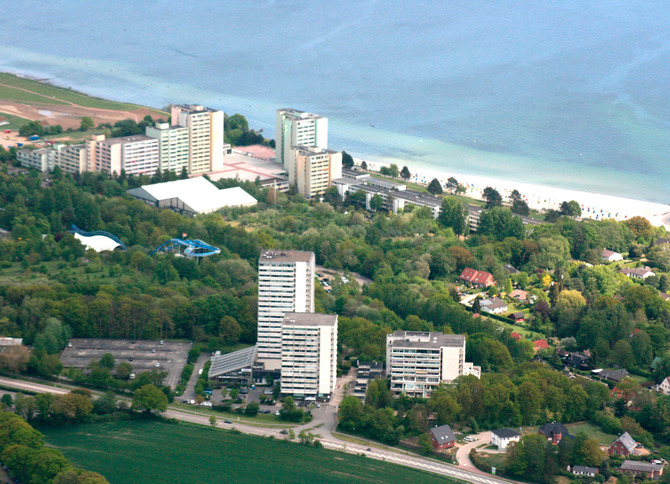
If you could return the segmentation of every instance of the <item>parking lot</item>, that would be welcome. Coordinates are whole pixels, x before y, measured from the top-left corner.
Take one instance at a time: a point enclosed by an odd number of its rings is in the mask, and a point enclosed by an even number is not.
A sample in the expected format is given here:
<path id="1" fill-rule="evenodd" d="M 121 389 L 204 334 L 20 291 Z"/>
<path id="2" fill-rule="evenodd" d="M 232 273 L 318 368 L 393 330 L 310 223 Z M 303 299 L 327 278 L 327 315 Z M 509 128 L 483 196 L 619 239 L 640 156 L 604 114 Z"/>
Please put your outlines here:
<path id="1" fill-rule="evenodd" d="M 173 388 L 179 383 L 181 373 L 187 362 L 188 353 L 193 343 L 163 341 L 143 340 L 82 339 L 75 338 L 70 340 L 61 357 L 64 367 L 84 368 L 93 360 L 98 360 L 106 353 L 111 353 L 118 364 L 125 361 L 130 363 L 136 373 L 154 369 L 167 372 L 167 376 L 163 383 Z"/>

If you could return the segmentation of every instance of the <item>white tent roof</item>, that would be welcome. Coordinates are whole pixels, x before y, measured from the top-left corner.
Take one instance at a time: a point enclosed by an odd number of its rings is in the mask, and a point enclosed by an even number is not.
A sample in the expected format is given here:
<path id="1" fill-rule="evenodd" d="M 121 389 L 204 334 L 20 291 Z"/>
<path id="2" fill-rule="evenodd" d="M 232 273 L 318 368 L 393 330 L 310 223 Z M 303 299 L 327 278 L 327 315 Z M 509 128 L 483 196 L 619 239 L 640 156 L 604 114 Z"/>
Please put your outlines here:
<path id="1" fill-rule="evenodd" d="M 95 250 L 96 252 L 100 252 L 106 250 L 112 251 L 121 246 L 115 241 L 112 238 L 101 235 L 85 236 L 75 232 L 73 235 L 76 239 L 80 240 L 83 245 L 88 249 L 90 248 Z"/>
<path id="2" fill-rule="evenodd" d="M 197 213 L 208 213 L 225 207 L 244 206 L 256 204 L 257 200 L 239 187 L 220 190 L 212 183 L 203 177 L 196 177 L 187 179 L 142 186 L 146 193 L 159 201 L 174 198 L 179 199 Z"/>

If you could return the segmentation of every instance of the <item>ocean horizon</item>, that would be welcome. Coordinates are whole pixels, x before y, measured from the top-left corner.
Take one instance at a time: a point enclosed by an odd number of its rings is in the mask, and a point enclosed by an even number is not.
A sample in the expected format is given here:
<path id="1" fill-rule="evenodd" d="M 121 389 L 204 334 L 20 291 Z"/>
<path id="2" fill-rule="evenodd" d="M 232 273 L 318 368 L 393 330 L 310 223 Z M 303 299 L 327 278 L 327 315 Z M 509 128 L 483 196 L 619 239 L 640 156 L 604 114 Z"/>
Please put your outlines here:
<path id="1" fill-rule="evenodd" d="M 0 39 L 0 70 L 38 78 L 96 96 L 161 108 L 171 103 L 198 103 L 245 115 L 252 127 L 273 138 L 276 109 L 288 107 L 314 112 L 329 118 L 329 146 L 357 157 L 427 169 L 613 195 L 666 204 L 670 203 L 670 172 L 666 169 L 670 143 L 670 15 L 664 2 L 533 2 L 445 2 L 411 1 L 400 3 L 345 1 L 335 4 L 314 4 L 305 0 L 263 1 L 240 5 L 199 0 L 179 5 L 157 0 L 144 2 L 140 11 L 106 0 L 96 2 L 95 8 L 81 0 L 45 4 L 31 0 L 3 6 Z"/>

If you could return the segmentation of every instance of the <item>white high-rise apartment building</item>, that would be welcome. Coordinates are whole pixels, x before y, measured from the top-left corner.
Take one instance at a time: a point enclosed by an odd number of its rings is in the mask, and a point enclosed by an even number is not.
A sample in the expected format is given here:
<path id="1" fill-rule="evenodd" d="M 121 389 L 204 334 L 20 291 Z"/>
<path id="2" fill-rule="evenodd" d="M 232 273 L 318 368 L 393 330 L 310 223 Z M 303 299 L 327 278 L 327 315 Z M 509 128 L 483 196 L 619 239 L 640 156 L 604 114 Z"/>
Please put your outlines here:
<path id="1" fill-rule="evenodd" d="M 433 389 L 443 382 L 448 383 L 460 376 L 466 374 L 471 374 L 480 377 L 481 369 L 465 361 L 466 344 L 464 335 L 450 335 L 433 332 L 397 331 L 392 334 L 387 335 L 386 356 L 387 366 L 387 376 L 390 380 L 391 391 L 415 397 L 429 397 Z"/>
<path id="2" fill-rule="evenodd" d="M 276 161 L 286 168 L 291 174 L 294 158 L 291 151 L 294 147 L 301 146 L 316 147 L 324 149 L 328 149 L 328 119 L 321 116 L 292 109 L 278 109 L 276 116 L 276 133 L 275 135 Z"/>
<path id="3" fill-rule="evenodd" d="M 334 391 L 336 379 L 337 355 L 337 315 L 333 315 L 310 313 L 296 313 L 292 312 L 285 314 L 281 328 L 281 393 L 298 397 L 330 397 Z"/>
<path id="4" fill-rule="evenodd" d="M 220 171 L 223 169 L 224 149 L 224 112 L 199 105 L 174 105 L 171 110 L 171 121 L 173 126 L 182 126 L 188 128 L 189 160 L 188 172 L 192 174 Z"/>
<path id="5" fill-rule="evenodd" d="M 156 123 L 156 126 L 147 126 L 146 131 L 147 136 L 158 140 L 159 146 L 159 169 L 161 172 L 168 170 L 180 174 L 184 168 L 188 173 L 189 165 L 189 128 L 182 126 L 171 126 L 167 123 Z"/>
<path id="6" fill-rule="evenodd" d="M 281 328 L 284 315 L 289 312 L 314 312 L 314 292 L 315 256 L 313 252 L 263 250 L 259 260 L 258 305 L 258 360 L 265 364 L 266 369 L 273 370 L 279 369 L 281 364 Z"/>
<path id="7" fill-rule="evenodd" d="M 291 167 L 288 171 L 290 184 L 297 186 L 298 192 L 308 198 L 316 197 L 322 195 L 327 188 L 331 186 L 333 180 L 342 177 L 342 153 L 317 147 L 297 146 L 292 149 L 293 161 Z"/>

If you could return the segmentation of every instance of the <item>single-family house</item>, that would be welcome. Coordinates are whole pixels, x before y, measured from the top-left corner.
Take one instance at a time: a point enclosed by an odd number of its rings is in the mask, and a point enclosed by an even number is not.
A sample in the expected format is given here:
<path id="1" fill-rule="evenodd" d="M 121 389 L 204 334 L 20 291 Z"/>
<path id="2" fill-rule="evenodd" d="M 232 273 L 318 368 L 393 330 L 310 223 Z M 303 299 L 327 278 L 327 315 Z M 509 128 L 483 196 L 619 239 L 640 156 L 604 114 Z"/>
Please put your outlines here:
<path id="1" fill-rule="evenodd" d="M 652 271 L 650 267 L 646 266 L 639 268 L 623 268 L 620 272 L 629 277 L 634 278 L 641 279 L 645 279 L 649 277 L 657 275 Z"/>
<path id="2" fill-rule="evenodd" d="M 465 282 L 470 284 L 475 287 L 481 288 L 488 287 L 495 284 L 495 281 L 493 277 L 490 273 L 483 271 L 478 271 L 474 269 L 469 268 L 465 268 L 459 277 L 459 279 Z"/>
<path id="3" fill-rule="evenodd" d="M 525 321 L 525 313 L 520 311 L 519 312 L 515 312 L 510 315 L 509 318 L 513 320 L 516 324 L 517 323 Z"/>
<path id="4" fill-rule="evenodd" d="M 490 443 L 497 446 L 499 450 L 505 450 L 511 442 L 517 442 L 521 439 L 521 434 L 513 429 L 507 428 L 500 429 L 494 430 L 493 429 Z"/>
<path id="5" fill-rule="evenodd" d="M 481 311 L 494 314 L 502 314 L 506 312 L 508 307 L 506 303 L 501 299 L 497 297 L 491 297 L 493 298 L 484 299 L 480 301 Z"/>
<path id="6" fill-rule="evenodd" d="M 601 369 L 600 371 L 596 370 L 592 371 L 597 374 L 601 379 L 604 379 L 614 383 L 617 383 L 625 378 L 630 373 L 625 369 Z"/>
<path id="7" fill-rule="evenodd" d="M 666 377 L 660 384 L 659 386 L 659 390 L 665 395 L 670 395 L 670 377 Z"/>
<path id="8" fill-rule="evenodd" d="M 567 470 L 571 472 L 574 475 L 578 476 L 582 476 L 595 477 L 599 473 L 599 469 L 595 467 L 574 465 L 570 470 L 569 466 Z"/>
<path id="9" fill-rule="evenodd" d="M 658 464 L 647 462 L 625 460 L 620 467 L 619 470 L 623 472 L 627 472 L 632 474 L 636 477 L 642 477 L 648 479 L 659 479 L 663 472 L 663 463 Z"/>
<path id="10" fill-rule="evenodd" d="M 438 427 L 434 427 L 429 430 L 429 435 L 430 435 L 434 450 L 439 450 L 449 448 L 454 446 L 456 442 L 455 436 L 450 426 L 448 425 L 443 425 Z"/>
<path id="11" fill-rule="evenodd" d="M 528 293 L 525 291 L 518 289 L 514 289 L 509 295 L 510 298 L 515 299 L 522 302 L 526 302 L 528 299 Z"/>
<path id="12" fill-rule="evenodd" d="M 534 352 L 536 353 L 541 350 L 545 350 L 550 349 L 550 345 L 548 343 L 545 339 L 541 339 L 539 340 L 533 341 Z"/>
<path id="13" fill-rule="evenodd" d="M 565 364 L 574 368 L 580 368 L 584 369 L 588 368 L 589 356 L 579 353 L 569 353 L 563 360 Z"/>
<path id="14" fill-rule="evenodd" d="M 612 443 L 608 449 L 608 455 L 619 455 L 626 456 L 636 453 L 637 443 L 630 435 L 627 431 L 621 435 Z"/>
<path id="15" fill-rule="evenodd" d="M 610 262 L 619 261 L 623 260 L 623 257 L 620 253 L 606 249 L 603 249 L 601 256 L 603 262 Z"/>
<path id="16" fill-rule="evenodd" d="M 555 445 L 559 444 L 562 439 L 566 437 L 570 436 L 568 429 L 562 424 L 557 422 L 553 422 L 542 425 L 539 429 L 539 433 L 543 435 Z"/>
<path id="17" fill-rule="evenodd" d="M 518 342 L 522 337 L 522 335 L 518 333 L 512 331 L 511 336 L 514 340 Z"/>

